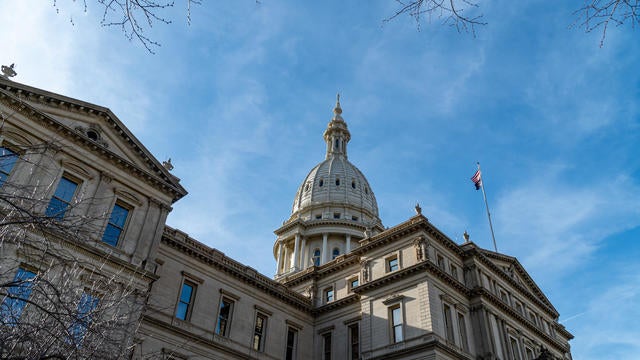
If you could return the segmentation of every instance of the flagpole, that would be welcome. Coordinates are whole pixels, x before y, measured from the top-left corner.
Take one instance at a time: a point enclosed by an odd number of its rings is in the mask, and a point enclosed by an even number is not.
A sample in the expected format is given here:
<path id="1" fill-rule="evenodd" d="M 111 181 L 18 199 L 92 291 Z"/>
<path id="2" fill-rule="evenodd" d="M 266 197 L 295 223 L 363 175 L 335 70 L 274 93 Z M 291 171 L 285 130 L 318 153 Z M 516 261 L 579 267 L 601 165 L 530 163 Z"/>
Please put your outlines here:
<path id="1" fill-rule="evenodd" d="M 493 242 L 495 252 L 498 252 L 495 237 L 491 219 L 490 211 L 489 210 L 488 203 L 484 187 L 484 181 L 481 181 L 480 183 L 482 191 L 486 209 L 489 223 Z M 481 163 L 477 162 L 478 171 L 480 171 L 480 164 Z"/>

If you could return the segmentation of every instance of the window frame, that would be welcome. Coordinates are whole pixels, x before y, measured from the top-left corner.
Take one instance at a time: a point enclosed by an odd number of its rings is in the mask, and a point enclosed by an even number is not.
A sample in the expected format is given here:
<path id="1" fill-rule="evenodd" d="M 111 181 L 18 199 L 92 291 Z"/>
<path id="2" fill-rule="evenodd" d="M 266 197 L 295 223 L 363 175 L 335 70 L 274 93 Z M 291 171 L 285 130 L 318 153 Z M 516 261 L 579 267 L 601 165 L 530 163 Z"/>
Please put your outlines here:
<path id="1" fill-rule="evenodd" d="M 313 265 L 317 267 L 318 265 L 319 267 L 321 263 L 322 253 L 320 248 L 314 248 L 313 252 L 312 261 Z M 316 254 L 317 252 L 317 256 Z"/>
<path id="2" fill-rule="evenodd" d="M 236 299 L 226 296 L 222 296 L 219 303 L 218 310 L 216 318 L 216 325 L 214 330 L 214 334 L 224 337 L 229 337 L 231 330 L 231 326 L 235 304 Z M 223 306 L 225 303 L 229 304 L 229 310 L 227 311 L 227 315 L 225 319 L 224 328 L 223 328 L 221 323 Z"/>
<path id="3" fill-rule="evenodd" d="M 323 289 L 323 300 L 324 304 L 327 304 L 332 302 L 336 300 L 335 297 L 335 290 L 334 286 L 330 286 Z"/>
<path id="4" fill-rule="evenodd" d="M 69 336 L 66 340 L 78 348 L 80 348 L 87 335 L 87 332 L 93 321 L 94 312 L 98 307 L 100 303 L 100 297 L 85 290 L 82 294 L 77 306 L 75 317 L 76 317 L 68 329 Z"/>
<path id="5" fill-rule="evenodd" d="M 339 247 L 334 247 L 332 250 L 332 260 L 334 260 L 335 259 L 341 255 Z"/>
<path id="6" fill-rule="evenodd" d="M 287 337 L 285 343 L 285 360 L 297 360 L 298 344 L 298 337 L 299 329 L 292 326 L 287 326 Z M 291 340 L 291 345 L 290 342 L 290 338 Z"/>
<path id="7" fill-rule="evenodd" d="M 400 270 L 400 258 L 398 254 L 396 254 L 398 253 L 385 257 L 385 269 L 387 273 L 388 273 Z M 394 266 L 391 262 L 395 262 Z"/>
<path id="8" fill-rule="evenodd" d="M 443 322 L 445 333 L 445 338 L 450 342 L 455 344 L 455 334 L 453 320 L 453 306 L 447 303 L 443 303 Z"/>
<path id="9" fill-rule="evenodd" d="M 268 319 L 268 315 L 261 312 L 257 311 L 255 316 L 254 325 L 254 333 L 252 338 L 252 342 L 251 346 L 254 351 L 264 352 L 266 334 L 267 334 Z M 262 318 L 262 325 L 260 331 L 258 331 L 258 320 Z M 256 336 L 259 336 L 258 341 L 256 344 Z"/>
<path id="10" fill-rule="evenodd" d="M 4 186 L 7 181 L 15 168 L 17 163 L 20 158 L 20 153 L 12 148 L 5 146 L 0 146 L 0 187 Z M 5 172 L 4 163 L 7 158 L 10 165 L 9 170 Z M 5 154 L 4 152 L 6 150 L 12 154 Z"/>
<path id="11" fill-rule="evenodd" d="M 402 307 L 402 303 L 398 303 L 388 307 L 388 313 L 390 332 L 390 339 L 392 344 L 400 343 L 404 341 L 404 312 Z M 396 318 L 394 315 L 394 311 L 398 311 L 398 317 L 399 323 L 396 323 Z M 399 329 L 399 339 L 398 337 L 397 329 Z"/>
<path id="12" fill-rule="evenodd" d="M 359 276 L 357 275 L 347 279 L 347 280 L 349 287 L 349 291 L 352 291 L 359 286 L 360 286 L 359 281 Z M 354 282 L 356 283 L 354 287 Z"/>
<path id="13" fill-rule="evenodd" d="M 49 201 L 45 210 L 45 216 L 57 221 L 61 221 L 68 215 L 68 211 L 72 208 L 73 203 L 84 181 L 81 178 L 74 176 L 68 172 L 64 171 L 57 181 L 56 187 Z M 63 179 L 75 185 L 75 187 L 69 199 L 67 200 L 60 198 L 57 194 L 63 181 Z M 64 204 L 62 211 L 53 207 L 52 207 L 54 200 Z"/>
<path id="14" fill-rule="evenodd" d="M 466 324 L 466 318 L 465 314 L 459 311 L 457 311 L 457 319 L 459 339 L 460 339 L 462 349 L 466 351 L 469 351 L 469 346 L 467 329 Z"/>
<path id="15" fill-rule="evenodd" d="M 360 360 L 360 326 L 359 321 L 348 325 L 348 342 L 349 346 L 348 351 L 348 360 Z M 356 341 L 354 343 L 354 328 L 357 336 L 355 337 Z M 355 353 L 353 352 L 355 348 Z"/>
<path id="16" fill-rule="evenodd" d="M 321 355 L 322 360 L 331 360 L 332 358 L 332 346 L 333 348 L 332 339 L 332 331 L 329 331 L 322 334 L 322 357 Z"/>
<path id="17" fill-rule="evenodd" d="M 178 298 L 176 304 L 176 308 L 174 312 L 174 317 L 179 320 L 184 321 L 190 321 L 191 316 L 193 311 L 197 289 L 197 284 L 189 279 L 183 278 L 181 282 L 180 289 L 178 293 Z M 183 302 L 182 297 L 185 285 L 191 287 L 191 292 L 188 303 Z M 184 315 L 184 318 L 180 318 L 178 315 L 178 311 L 180 310 L 180 304 L 186 304 L 187 308 Z"/>
<path id="18" fill-rule="evenodd" d="M 134 207 L 124 202 L 117 198 L 116 200 L 111 208 L 111 212 L 110 213 L 101 238 L 101 242 L 114 247 L 117 247 L 123 243 L 120 241 L 124 239 L 124 233 L 125 233 L 133 213 Z M 126 211 L 126 215 L 122 227 L 119 227 L 118 224 L 113 224 L 112 222 L 114 211 L 116 210 L 116 206 Z M 115 240 L 115 244 L 106 241 L 105 237 L 110 226 L 119 230 L 118 236 Z"/>
<path id="19" fill-rule="evenodd" d="M 17 283 L 16 285 L 7 287 L 7 293 L 0 305 L 0 317 L 3 323 L 10 326 L 18 325 L 20 319 L 28 304 L 28 301 L 31 296 L 34 281 L 37 279 L 37 272 L 26 268 L 24 266 L 20 266 L 17 270 L 12 282 Z M 12 297 L 9 297 L 10 293 Z"/>

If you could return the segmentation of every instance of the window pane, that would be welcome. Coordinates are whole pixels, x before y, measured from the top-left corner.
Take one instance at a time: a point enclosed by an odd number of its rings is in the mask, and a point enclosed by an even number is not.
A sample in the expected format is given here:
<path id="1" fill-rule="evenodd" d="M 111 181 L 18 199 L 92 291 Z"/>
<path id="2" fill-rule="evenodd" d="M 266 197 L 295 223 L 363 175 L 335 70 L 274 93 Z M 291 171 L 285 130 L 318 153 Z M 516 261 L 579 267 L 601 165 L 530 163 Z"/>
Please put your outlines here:
<path id="1" fill-rule="evenodd" d="M 64 216 L 65 213 L 68 206 L 68 203 L 66 203 L 54 197 L 55 198 L 52 198 L 47 208 L 46 212 L 46 216 L 55 218 L 61 220 Z"/>
<path id="2" fill-rule="evenodd" d="M 186 303 L 190 303 L 193 290 L 192 286 L 186 283 L 184 283 L 182 289 L 180 297 L 180 301 Z"/>
<path id="3" fill-rule="evenodd" d="M 35 278 L 35 273 L 19 268 L 14 278 L 15 286 L 8 287 L 8 295 L 4 300 L 0 306 L 0 323 L 11 325 L 16 325 L 27 303 L 25 300 L 29 299 L 30 295 L 32 291 L 33 283 L 31 279 Z"/>
<path id="4" fill-rule="evenodd" d="M 399 342 L 403 341 L 402 327 L 400 325 L 395 327 L 394 328 L 394 340 L 395 342 Z"/>
<path id="5" fill-rule="evenodd" d="M 187 303 L 179 302 L 178 305 L 176 313 L 176 318 L 180 319 L 181 320 L 186 320 L 186 318 L 188 310 L 188 305 Z"/>
<path id="6" fill-rule="evenodd" d="M 117 245 L 122 230 L 116 227 L 111 224 L 108 224 L 106 229 L 105 230 L 102 241 L 110 245 L 115 246 Z"/>
<path id="7" fill-rule="evenodd" d="M 392 313 L 393 325 L 396 325 L 401 324 L 401 315 L 400 308 L 398 307 L 394 309 L 393 308 Z"/>
<path id="8" fill-rule="evenodd" d="M 56 190 L 55 195 L 58 198 L 67 202 L 71 201 L 77 187 L 77 183 L 74 182 L 64 177 L 60 181 Z"/>
<path id="9" fill-rule="evenodd" d="M 18 158 L 17 154 L 10 150 L 4 147 L 0 147 L 0 186 L 2 186 L 6 180 L 11 171 L 15 164 Z"/>
<path id="10" fill-rule="evenodd" d="M 117 204 L 115 204 L 110 219 L 110 223 L 112 223 L 120 227 L 121 228 L 123 228 L 129 211 L 121 206 Z"/>

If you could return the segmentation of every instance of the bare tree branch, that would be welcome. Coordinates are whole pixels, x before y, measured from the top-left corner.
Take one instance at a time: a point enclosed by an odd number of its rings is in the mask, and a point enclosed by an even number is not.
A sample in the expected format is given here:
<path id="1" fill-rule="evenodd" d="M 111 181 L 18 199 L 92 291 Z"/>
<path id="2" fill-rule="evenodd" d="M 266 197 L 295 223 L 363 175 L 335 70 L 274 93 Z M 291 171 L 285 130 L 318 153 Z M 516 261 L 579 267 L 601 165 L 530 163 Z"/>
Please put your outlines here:
<path id="1" fill-rule="evenodd" d="M 476 26 L 487 25 L 483 20 L 483 15 L 467 15 L 467 13 L 479 7 L 477 2 L 469 0 L 412 0 L 408 1 L 402 0 L 395 0 L 401 6 L 393 15 L 385 19 L 384 22 L 388 22 L 402 15 L 408 15 L 414 18 L 419 28 L 422 17 L 427 17 L 430 22 L 435 17 L 442 20 L 443 24 L 455 27 L 458 32 L 463 32 L 472 33 L 475 37 L 475 32 Z"/>
<path id="2" fill-rule="evenodd" d="M 602 34 L 600 42 L 600 48 L 604 43 L 609 25 L 621 26 L 629 22 L 633 28 L 640 24 L 640 0 L 584 0 L 584 5 L 573 13 L 579 17 L 574 26 L 577 25 L 584 28 L 586 32 L 591 32 L 595 30 L 602 29 Z"/>

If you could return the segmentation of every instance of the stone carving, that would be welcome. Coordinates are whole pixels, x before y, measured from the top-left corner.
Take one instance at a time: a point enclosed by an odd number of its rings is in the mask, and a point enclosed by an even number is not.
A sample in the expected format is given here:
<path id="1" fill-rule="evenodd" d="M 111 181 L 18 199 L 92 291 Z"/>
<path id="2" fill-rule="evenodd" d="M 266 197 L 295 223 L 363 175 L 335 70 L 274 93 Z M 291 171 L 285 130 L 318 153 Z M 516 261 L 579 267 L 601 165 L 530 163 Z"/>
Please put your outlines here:
<path id="1" fill-rule="evenodd" d="M 369 270 L 370 260 L 365 259 L 360 261 L 362 276 L 362 283 L 370 281 L 369 276 L 370 271 Z"/>
<path id="2" fill-rule="evenodd" d="M 15 77 L 17 74 L 18 73 L 14 70 L 15 64 L 11 64 L 10 66 L 2 65 L 0 68 L 0 69 L 2 72 L 2 77 L 6 78 L 7 79 L 11 77 Z"/>
<path id="3" fill-rule="evenodd" d="M 170 171 L 174 169 L 174 167 L 171 162 L 171 158 L 168 158 L 168 160 L 162 162 L 162 166 L 167 170 Z"/>

